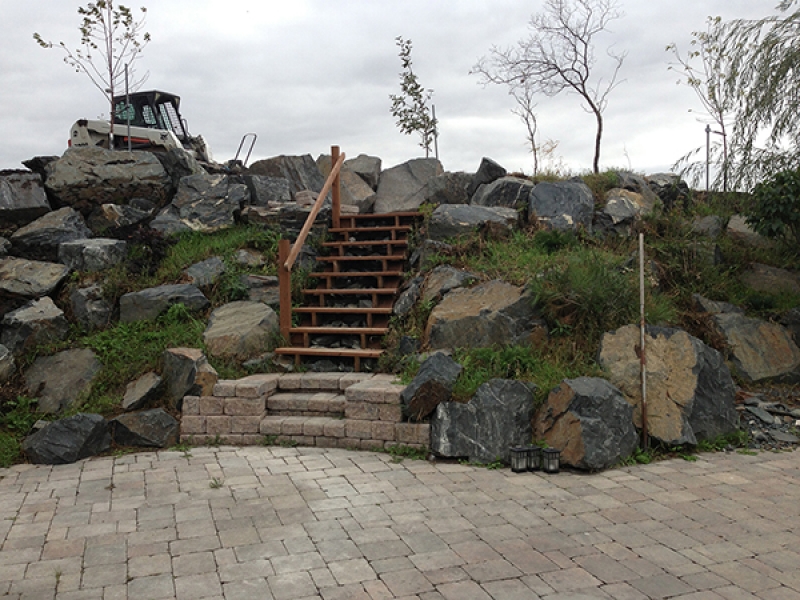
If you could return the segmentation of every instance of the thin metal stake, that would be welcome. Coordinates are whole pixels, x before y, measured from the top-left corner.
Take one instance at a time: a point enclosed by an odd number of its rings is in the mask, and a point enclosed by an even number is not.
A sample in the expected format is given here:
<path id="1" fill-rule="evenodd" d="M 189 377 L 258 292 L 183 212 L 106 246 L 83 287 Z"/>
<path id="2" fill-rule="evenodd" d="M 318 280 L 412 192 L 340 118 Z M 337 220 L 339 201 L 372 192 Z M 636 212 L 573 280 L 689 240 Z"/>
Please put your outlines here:
<path id="1" fill-rule="evenodd" d="M 639 232 L 640 286 L 640 347 L 639 351 L 641 370 L 641 389 L 642 399 L 641 403 L 642 423 L 642 444 L 645 450 L 649 448 L 649 440 L 647 418 L 646 372 L 645 331 L 646 327 L 645 314 L 644 261 L 644 240 L 643 233 Z"/>

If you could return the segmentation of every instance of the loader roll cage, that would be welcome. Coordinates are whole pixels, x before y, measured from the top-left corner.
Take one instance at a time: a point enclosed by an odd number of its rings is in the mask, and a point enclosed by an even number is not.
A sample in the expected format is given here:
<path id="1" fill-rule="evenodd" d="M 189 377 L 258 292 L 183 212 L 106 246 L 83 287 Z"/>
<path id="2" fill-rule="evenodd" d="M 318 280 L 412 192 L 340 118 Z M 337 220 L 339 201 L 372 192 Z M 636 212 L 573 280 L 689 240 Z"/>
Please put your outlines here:
<path id="1" fill-rule="evenodd" d="M 115 125 L 127 126 L 129 117 L 131 126 L 152 129 L 167 130 L 173 132 L 182 143 L 187 143 L 190 138 L 186 124 L 182 119 L 179 112 L 180 96 L 155 90 L 129 93 L 127 102 L 125 96 L 114 98 L 114 121 Z"/>

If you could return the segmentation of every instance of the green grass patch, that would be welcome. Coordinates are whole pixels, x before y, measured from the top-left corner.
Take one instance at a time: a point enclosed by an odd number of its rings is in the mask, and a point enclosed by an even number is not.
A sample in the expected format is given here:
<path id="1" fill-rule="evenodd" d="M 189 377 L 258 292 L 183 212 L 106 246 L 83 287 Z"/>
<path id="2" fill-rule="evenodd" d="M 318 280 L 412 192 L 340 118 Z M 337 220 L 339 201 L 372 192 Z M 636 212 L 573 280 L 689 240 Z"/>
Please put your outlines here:
<path id="1" fill-rule="evenodd" d="M 20 438 L 16 435 L 9 432 L 0 432 L 0 468 L 7 468 L 18 462 L 21 456 L 21 447 Z"/>

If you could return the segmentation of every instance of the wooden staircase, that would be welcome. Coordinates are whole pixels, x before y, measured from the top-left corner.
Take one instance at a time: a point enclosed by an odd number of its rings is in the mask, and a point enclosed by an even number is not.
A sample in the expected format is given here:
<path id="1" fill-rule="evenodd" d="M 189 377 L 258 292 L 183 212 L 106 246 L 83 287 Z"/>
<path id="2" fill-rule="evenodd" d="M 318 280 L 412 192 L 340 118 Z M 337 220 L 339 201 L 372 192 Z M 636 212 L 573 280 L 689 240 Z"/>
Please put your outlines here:
<path id="1" fill-rule="evenodd" d="M 421 215 L 417 212 L 341 215 L 338 210 L 336 174 L 333 181 L 333 226 L 328 230 L 336 239 L 322 244 L 328 253 L 316 259 L 323 269 L 310 274 L 317 286 L 303 290 L 304 301 L 301 307 L 291 307 L 289 270 L 283 266 L 291 263 L 288 241 L 282 240 L 279 249 L 279 275 L 281 279 L 281 333 L 289 345 L 275 349 L 277 355 L 291 356 L 298 365 L 305 360 L 328 359 L 359 371 L 370 366 L 383 352 L 381 342 L 388 329 L 394 301 L 403 278 L 409 235 Z"/>

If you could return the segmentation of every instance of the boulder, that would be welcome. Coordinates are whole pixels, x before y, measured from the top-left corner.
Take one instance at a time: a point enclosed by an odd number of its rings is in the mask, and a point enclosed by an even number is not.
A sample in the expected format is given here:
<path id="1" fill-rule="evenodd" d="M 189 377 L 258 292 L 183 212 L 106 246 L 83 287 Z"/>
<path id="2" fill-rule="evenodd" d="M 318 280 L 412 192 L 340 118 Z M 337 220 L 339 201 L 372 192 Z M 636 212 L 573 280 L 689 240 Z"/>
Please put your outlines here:
<path id="1" fill-rule="evenodd" d="M 58 249 L 58 261 L 77 271 L 95 272 L 104 270 L 120 263 L 124 260 L 127 254 L 127 243 L 121 240 L 104 238 L 96 238 L 92 239 L 82 239 L 61 243 Z"/>
<path id="2" fill-rule="evenodd" d="M 409 259 L 409 264 L 413 267 L 423 270 L 425 269 L 429 258 L 439 254 L 443 254 L 447 255 L 453 251 L 453 246 L 444 242 L 428 239 L 424 239 L 416 248 Z"/>
<path id="3" fill-rule="evenodd" d="M 345 211 L 347 207 L 351 207 L 350 212 L 357 213 L 366 213 L 371 211 L 375 200 L 376 194 L 374 189 L 360 176 L 343 165 L 340 171 L 340 199 L 342 211 Z M 320 171 L 325 178 L 329 176 L 332 166 L 331 155 L 321 155 L 317 160 L 317 165 Z"/>
<path id="4" fill-rule="evenodd" d="M 262 303 L 275 309 L 280 305 L 279 282 L 277 276 L 272 276 L 248 274 L 241 274 L 239 280 L 241 285 L 247 289 L 248 299 L 252 302 Z"/>
<path id="5" fill-rule="evenodd" d="M 56 290 L 68 275 L 70 271 L 69 267 L 61 264 L 28 260 L 16 258 L 0 258 L 0 313 L 5 312 L 9 309 L 3 307 L 7 304 L 13 304 L 14 299 L 19 304 L 26 299 L 37 298 L 51 294 Z"/>
<path id="6" fill-rule="evenodd" d="M 416 375 L 409 385 L 402 391 L 400 397 L 404 414 L 414 421 L 420 421 L 428 417 L 436 408 L 439 403 L 450 401 L 453 387 L 463 367 L 444 353 L 436 352 L 423 361 Z"/>
<path id="7" fill-rule="evenodd" d="M 2 320 L 2 333 L 0 333 L 0 342 L 10 350 L 13 354 L 18 355 L 38 345 L 60 341 L 66 338 L 69 330 L 69 325 L 63 311 L 55 305 L 50 297 L 33 300 L 20 308 L 5 314 Z"/>
<path id="8" fill-rule="evenodd" d="M 638 202 L 642 208 L 643 214 L 649 214 L 653 212 L 659 199 L 645 178 L 629 171 L 616 171 L 617 179 L 617 187 L 626 190 L 636 193 L 641 198 Z"/>
<path id="9" fill-rule="evenodd" d="M 56 414 L 69 409 L 78 398 L 88 393 L 95 378 L 103 366 L 92 351 L 88 349 L 73 349 L 63 351 L 51 356 L 39 357 L 25 373 L 25 382 L 29 394 L 38 399 L 38 407 L 41 412 L 49 414 Z"/>
<path id="10" fill-rule="evenodd" d="M 292 201 L 292 197 L 290 183 L 286 178 L 280 177 L 274 177 L 259 175 L 245 175 L 244 180 L 250 193 L 248 204 L 256 206 L 269 207 L 274 205 L 278 205 Z"/>
<path id="11" fill-rule="evenodd" d="M 183 304 L 191 310 L 196 311 L 203 310 L 209 306 L 209 301 L 196 286 L 188 284 L 167 284 L 159 286 L 125 294 L 120 299 L 120 321 L 125 322 L 131 322 L 141 320 L 154 320 L 174 304 Z"/>
<path id="12" fill-rule="evenodd" d="M 343 166 L 360 177 L 369 185 L 372 190 L 377 190 L 381 171 L 381 159 L 378 157 L 370 156 L 360 153 L 357 157 L 345 160 Z"/>
<path id="13" fill-rule="evenodd" d="M 246 267 L 262 267 L 266 262 L 263 255 L 260 251 L 244 248 L 246 249 L 238 249 L 234 254 L 233 258 L 236 264 Z"/>
<path id="14" fill-rule="evenodd" d="M 543 182 L 536 185 L 531 192 L 529 199 L 528 212 L 528 220 L 532 223 L 537 222 L 550 229 L 576 231 L 582 227 L 591 234 L 594 211 L 594 200 L 591 190 L 585 183 L 576 181 L 561 181 L 557 182 Z"/>
<path id="15" fill-rule="evenodd" d="M 16 372 L 16 367 L 14 357 L 11 351 L 4 345 L 0 344 L 0 384 L 5 382 Z"/>
<path id="16" fill-rule="evenodd" d="M 795 344 L 800 348 L 800 307 L 795 307 L 783 313 L 780 317 L 779 321 L 781 325 L 789 331 Z"/>
<path id="17" fill-rule="evenodd" d="M 443 204 L 469 204 L 470 198 L 467 192 L 472 180 L 472 175 L 464 172 L 446 172 L 441 175 L 434 177 L 428 181 L 424 194 L 426 202 L 436 206 Z"/>
<path id="18" fill-rule="evenodd" d="M 450 348 L 470 348 L 500 346 L 540 341 L 546 335 L 543 324 L 535 308 L 530 290 L 523 286 L 515 286 L 499 280 L 494 280 L 469 288 L 458 288 L 449 292 L 430 314 L 426 328 L 426 336 L 431 349 Z"/>
<path id="19" fill-rule="evenodd" d="M 747 224 L 745 217 L 737 214 L 730 217 L 726 232 L 729 237 L 736 242 L 752 247 L 759 247 L 763 248 L 772 246 L 773 242 L 757 233 Z"/>
<path id="20" fill-rule="evenodd" d="M 325 180 L 311 155 L 307 154 L 300 156 L 287 156 L 283 155 L 261 160 L 254 163 L 247 169 L 251 175 L 259 175 L 279 178 L 283 178 L 289 181 L 292 198 L 300 191 L 307 190 L 318 193 L 322 190 Z"/>
<path id="21" fill-rule="evenodd" d="M 67 207 L 46 214 L 16 231 L 10 238 L 15 254 L 37 260 L 57 260 L 59 245 L 65 242 L 93 237 L 92 232 L 86 225 L 81 214 L 71 208 Z"/>
<path id="22" fill-rule="evenodd" d="M 96 283 L 87 287 L 75 289 L 70 295 L 70 301 L 73 315 L 82 328 L 89 331 L 106 327 L 111 323 L 113 316 L 113 305 L 104 297 L 102 287 Z"/>
<path id="23" fill-rule="evenodd" d="M 211 286 L 217 283 L 226 270 L 225 262 L 219 257 L 215 256 L 190 266 L 184 272 L 190 283 L 199 287 Z"/>
<path id="24" fill-rule="evenodd" d="M 748 317 L 738 313 L 724 313 L 714 315 L 713 322 L 716 329 L 722 335 L 729 350 L 731 363 L 739 375 L 748 382 L 772 382 L 795 383 L 800 382 L 800 351 L 787 330 L 779 324 Z"/>
<path id="25" fill-rule="evenodd" d="M 148 199 L 140 198 L 134 198 L 127 205 L 103 204 L 94 208 L 87 219 L 88 226 L 95 233 L 115 238 L 124 237 L 132 232 L 140 225 L 144 224 L 158 212 L 158 207 Z"/>
<path id="26" fill-rule="evenodd" d="M 566 379 L 550 393 L 544 404 L 537 412 L 534 424 L 534 437 L 561 451 L 561 463 L 576 468 L 593 471 L 609 468 L 633 454 L 638 444 L 638 436 L 633 420 L 633 409 L 620 390 L 602 378 L 580 377 L 575 379 Z"/>
<path id="27" fill-rule="evenodd" d="M 422 297 L 422 301 L 438 301 L 449 292 L 454 289 L 464 287 L 479 280 L 479 277 L 473 273 L 460 270 L 448 265 L 440 265 L 432 270 L 427 276 Z"/>
<path id="28" fill-rule="evenodd" d="M 692 294 L 692 303 L 694 310 L 711 314 L 732 313 L 744 314 L 744 310 L 741 308 L 729 303 L 721 301 L 715 301 L 704 297 L 698 294 Z"/>
<path id="29" fill-rule="evenodd" d="M 11 242 L 7 238 L 0 236 L 0 258 L 5 257 L 11 249 Z"/>
<path id="30" fill-rule="evenodd" d="M 631 234 L 633 224 L 637 221 L 646 210 L 643 197 L 638 193 L 619 188 L 615 188 L 607 192 L 605 205 L 597 216 L 597 227 L 607 233 L 626 234 Z"/>
<path id="31" fill-rule="evenodd" d="M 644 178 L 650 188 L 655 194 L 661 202 L 665 209 L 669 211 L 677 207 L 688 208 L 691 193 L 688 185 L 679 175 L 672 173 L 657 173 L 649 175 Z"/>
<path id="32" fill-rule="evenodd" d="M 440 241 L 450 238 L 473 234 L 478 230 L 490 226 L 507 231 L 515 230 L 519 223 L 519 215 L 517 211 L 511 208 L 499 207 L 487 207 L 468 205 L 441 205 L 433 211 L 428 227 L 428 236 L 431 240 Z"/>
<path id="33" fill-rule="evenodd" d="M 481 185 L 472 196 L 470 204 L 474 205 L 492 207 L 505 207 L 514 209 L 527 208 L 530 194 L 534 187 L 534 183 L 524 178 L 506 176 L 497 179 L 489 183 Z"/>
<path id="34" fill-rule="evenodd" d="M 800 296 L 800 277 L 797 273 L 784 269 L 770 266 L 758 263 L 752 263 L 746 271 L 741 276 L 741 281 L 750 288 L 757 291 L 772 294 L 786 292 Z"/>
<path id="35" fill-rule="evenodd" d="M 131 411 L 141 409 L 149 402 L 155 399 L 161 390 L 163 379 L 154 372 L 148 372 L 138 378 L 126 386 L 126 390 L 122 400 L 122 408 L 126 411 Z"/>
<path id="36" fill-rule="evenodd" d="M 692 444 L 736 431 L 738 427 L 738 416 L 734 406 L 736 389 L 729 370 L 720 353 L 682 330 L 669 328 L 647 327 L 646 332 L 647 390 L 647 415 L 649 436 L 669 445 Z M 641 365 L 639 356 L 640 330 L 637 325 L 629 325 L 603 335 L 598 356 L 598 363 L 607 372 L 610 382 L 621 390 L 634 408 L 634 423 L 641 429 Z"/>
<path id="37" fill-rule="evenodd" d="M 179 423 L 175 418 L 160 408 L 123 414 L 108 422 L 112 433 L 112 438 L 116 444 L 124 446 L 139 446 L 164 448 L 175 445 L 178 441 Z"/>
<path id="38" fill-rule="evenodd" d="M 191 227 L 181 220 L 178 208 L 171 204 L 169 204 L 160 211 L 152 220 L 149 224 L 149 228 L 158 232 L 165 237 L 188 231 L 192 231 Z"/>
<path id="39" fill-rule="evenodd" d="M 162 377 L 164 381 L 165 393 L 165 400 L 170 409 L 180 409 L 185 395 L 211 396 L 218 377 L 217 373 L 209 363 L 202 350 L 190 348 L 167 348 L 162 355 Z"/>
<path id="40" fill-rule="evenodd" d="M 0 224 L 26 225 L 50 211 L 50 206 L 47 200 L 41 176 L 30 171 L 16 170 L 5 170 L 0 172 Z"/>
<path id="41" fill-rule="evenodd" d="M 133 198 L 147 198 L 162 207 L 170 195 L 172 183 L 169 175 L 157 157 L 150 152 L 118 152 L 94 148 L 69 148 L 61 158 L 46 165 L 45 188 L 62 203 L 71 206 L 86 216 L 91 213 L 94 207 L 104 204 L 128 204 Z"/>
<path id="42" fill-rule="evenodd" d="M 164 152 L 158 152 L 154 154 L 162 164 L 170 179 L 173 191 L 179 187 L 180 180 L 184 177 L 206 173 L 206 171 L 193 155 L 182 148 L 174 148 Z"/>
<path id="43" fill-rule="evenodd" d="M 692 223 L 692 233 L 713 239 L 718 238 L 722 233 L 724 225 L 724 221 L 721 216 L 713 215 L 709 215 L 704 217 L 696 216 Z"/>
<path id="44" fill-rule="evenodd" d="M 407 315 L 414 307 L 420 298 L 422 285 L 424 278 L 418 276 L 408 281 L 400 293 L 393 306 L 393 314 L 401 317 Z"/>
<path id="45" fill-rule="evenodd" d="M 244 207 L 241 216 L 243 223 L 256 223 L 277 228 L 289 239 L 295 240 L 311 212 L 311 207 L 289 203 L 276 208 L 269 208 L 252 206 Z M 310 239 L 318 239 L 327 233 L 327 224 L 330 220 L 331 214 L 330 206 L 323 205 L 316 218 L 309 235 Z"/>
<path id="46" fill-rule="evenodd" d="M 237 360 L 247 360 L 263 354 L 272 340 L 279 332 L 278 318 L 274 310 L 261 302 L 235 301 L 216 308 L 212 313 L 207 327 L 203 335 L 204 343 L 211 356 L 233 358 Z"/>
<path id="47" fill-rule="evenodd" d="M 111 439 L 105 419 L 101 415 L 79 413 L 79 414 L 49 423 L 41 429 L 27 437 L 23 442 L 22 449 L 30 461 L 35 464 L 67 464 L 105 452 L 110 449 Z"/>
<path id="48" fill-rule="evenodd" d="M 510 447 L 532 443 L 532 420 L 534 409 L 534 385 L 515 380 L 493 379 L 479 387 L 468 403 L 446 402 L 438 404 L 431 420 L 431 450 L 441 456 L 453 458 L 466 457 L 470 462 L 487 463 L 498 461 L 509 463 Z"/>
<path id="49" fill-rule="evenodd" d="M 194 231 L 210 233 L 232 226 L 235 222 L 243 207 L 249 200 L 249 191 L 246 185 L 232 182 L 228 176 L 199 174 L 182 178 L 172 204 L 176 208 L 179 220 Z"/>
<path id="50" fill-rule="evenodd" d="M 499 178 L 504 177 L 507 173 L 506 169 L 491 159 L 484 156 L 477 171 L 472 178 L 469 186 L 467 190 L 468 197 L 471 198 L 481 185 L 488 184 Z"/>
<path id="51" fill-rule="evenodd" d="M 374 207 L 374 213 L 383 213 L 401 211 L 416 211 L 425 200 L 426 186 L 431 179 L 443 173 L 442 164 L 436 158 L 420 158 L 411 160 L 386 170 L 382 171 L 377 191 Z"/>

